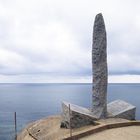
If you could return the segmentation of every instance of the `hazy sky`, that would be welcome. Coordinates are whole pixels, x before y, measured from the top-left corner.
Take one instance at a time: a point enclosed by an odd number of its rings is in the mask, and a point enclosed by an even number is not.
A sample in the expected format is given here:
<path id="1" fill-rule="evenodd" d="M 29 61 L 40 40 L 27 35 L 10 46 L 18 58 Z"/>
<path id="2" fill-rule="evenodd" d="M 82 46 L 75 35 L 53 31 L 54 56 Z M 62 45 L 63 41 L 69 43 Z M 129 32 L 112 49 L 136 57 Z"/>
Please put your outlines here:
<path id="1" fill-rule="evenodd" d="M 91 64 L 92 34 L 95 15 L 101 12 L 103 14 L 106 26 L 108 42 L 108 58 L 109 82 L 140 82 L 140 0 L 0 0 L 0 82 L 91 82 Z"/>

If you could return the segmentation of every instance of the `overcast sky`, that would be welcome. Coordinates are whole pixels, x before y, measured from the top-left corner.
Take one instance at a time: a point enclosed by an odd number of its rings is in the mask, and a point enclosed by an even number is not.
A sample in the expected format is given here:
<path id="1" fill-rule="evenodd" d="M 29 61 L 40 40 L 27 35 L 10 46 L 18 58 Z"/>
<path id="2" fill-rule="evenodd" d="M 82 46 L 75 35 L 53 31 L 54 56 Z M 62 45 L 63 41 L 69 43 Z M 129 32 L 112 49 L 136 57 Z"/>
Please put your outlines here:
<path id="1" fill-rule="evenodd" d="M 109 82 L 140 82 L 140 0 L 0 0 L 0 82 L 67 82 L 91 82 L 92 75 L 91 74 L 91 60 L 92 38 L 93 25 L 96 14 L 101 13 L 103 14 L 106 26 L 108 43 L 108 58 Z"/>

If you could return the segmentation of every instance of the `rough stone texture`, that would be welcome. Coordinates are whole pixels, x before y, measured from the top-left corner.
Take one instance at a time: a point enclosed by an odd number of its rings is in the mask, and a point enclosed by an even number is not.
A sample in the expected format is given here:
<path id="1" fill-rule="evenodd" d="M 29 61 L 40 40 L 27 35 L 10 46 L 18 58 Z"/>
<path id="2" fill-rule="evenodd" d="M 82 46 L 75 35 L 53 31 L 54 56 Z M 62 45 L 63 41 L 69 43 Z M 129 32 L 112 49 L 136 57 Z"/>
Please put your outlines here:
<path id="1" fill-rule="evenodd" d="M 107 117 L 115 117 L 122 118 L 130 120 L 134 120 L 135 119 L 135 115 L 136 107 L 124 101 L 120 100 L 116 100 L 112 102 L 107 105 L 108 111 L 109 116 Z"/>
<path id="2" fill-rule="evenodd" d="M 91 111 L 86 108 L 81 107 L 79 106 L 65 102 L 63 102 L 62 105 L 62 118 L 61 127 L 70 128 L 70 118 L 71 116 L 71 128 L 76 128 L 86 125 L 90 124 L 94 124 L 94 121 L 98 119 L 94 116 L 93 116 Z M 70 116 L 69 114 L 69 104 L 70 104 Z"/>
<path id="3" fill-rule="evenodd" d="M 106 33 L 105 26 L 102 14 L 97 14 L 99 15 L 96 15 L 94 24 L 93 35 L 92 53 L 92 62 L 93 80 L 93 87 L 92 104 L 92 110 L 93 114 L 97 116 L 97 118 L 106 118 L 107 112 L 107 83 L 108 79 L 107 62 L 107 55 L 106 51 L 107 45 Z"/>

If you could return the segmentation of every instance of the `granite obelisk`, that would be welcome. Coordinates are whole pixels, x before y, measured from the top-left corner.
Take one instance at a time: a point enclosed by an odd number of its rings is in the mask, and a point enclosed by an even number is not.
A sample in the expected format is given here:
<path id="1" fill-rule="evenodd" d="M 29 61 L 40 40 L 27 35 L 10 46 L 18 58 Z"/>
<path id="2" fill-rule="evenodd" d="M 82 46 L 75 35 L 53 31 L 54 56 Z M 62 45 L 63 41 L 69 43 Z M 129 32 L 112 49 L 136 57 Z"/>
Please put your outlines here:
<path id="1" fill-rule="evenodd" d="M 106 118 L 107 114 L 107 88 L 108 78 L 107 61 L 107 42 L 106 31 L 103 17 L 101 13 L 100 13 L 96 15 L 94 24 L 93 33 L 92 51 L 92 66 L 93 80 L 93 84 L 92 101 L 92 111 L 94 115 L 95 115 L 99 118 Z"/>
<path id="2" fill-rule="evenodd" d="M 117 100 L 112 102 L 107 105 L 107 92 L 108 78 L 107 57 L 107 42 L 106 31 L 103 17 L 101 13 L 97 15 L 96 15 L 94 24 L 93 33 L 92 54 L 92 62 L 93 82 L 92 103 L 92 110 L 82 107 L 66 102 L 62 102 L 62 118 L 61 125 L 59 126 L 66 128 L 76 128 L 84 126 L 90 124 L 95 124 L 95 121 L 101 119 L 113 117 L 119 118 L 130 119 L 135 119 L 135 115 L 136 107 L 126 102 L 121 100 Z"/>

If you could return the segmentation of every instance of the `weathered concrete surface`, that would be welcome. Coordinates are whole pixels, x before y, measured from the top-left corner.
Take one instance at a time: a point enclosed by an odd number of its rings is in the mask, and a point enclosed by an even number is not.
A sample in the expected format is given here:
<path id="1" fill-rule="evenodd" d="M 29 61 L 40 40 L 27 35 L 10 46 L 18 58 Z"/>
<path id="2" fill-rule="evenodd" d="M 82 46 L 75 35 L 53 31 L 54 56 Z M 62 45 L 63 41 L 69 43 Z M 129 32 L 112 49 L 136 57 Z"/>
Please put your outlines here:
<path id="1" fill-rule="evenodd" d="M 61 140 L 70 136 L 70 131 L 71 130 L 67 129 L 60 128 L 61 116 L 51 116 L 47 118 L 46 118 L 30 123 L 26 128 L 22 130 L 22 132 L 18 134 L 17 140 Z M 108 124 L 112 123 L 123 122 L 128 122 L 128 120 L 117 118 L 111 118 L 109 119 L 104 120 L 100 120 L 96 123 L 99 123 L 99 125 L 88 125 L 78 128 L 72 129 L 72 134 L 75 135 L 83 133 L 87 131 L 89 131 L 96 128 L 100 127 L 100 125 Z"/>
<path id="2" fill-rule="evenodd" d="M 116 100 L 112 102 L 107 105 L 108 111 L 109 116 L 107 117 L 115 117 L 122 118 L 130 120 L 134 120 L 135 118 L 136 107 L 132 105 L 131 104 L 121 100 Z"/>
<path id="3" fill-rule="evenodd" d="M 87 136 L 88 137 L 84 137 L 78 140 L 139 140 L 140 138 L 140 126 L 128 126 L 130 127 L 125 127 L 110 129 L 103 131 L 102 132 Z"/>
<path id="4" fill-rule="evenodd" d="M 97 118 L 106 118 L 107 114 L 107 84 L 108 78 L 107 61 L 107 51 L 106 53 L 107 46 L 106 31 L 104 21 L 102 14 L 97 14 L 99 15 L 96 15 L 94 24 L 93 35 L 92 53 L 92 62 L 93 80 L 93 86 L 92 103 L 92 108 L 93 114 L 97 116 Z"/>
<path id="5" fill-rule="evenodd" d="M 86 108 L 81 107 L 77 105 L 72 104 L 67 102 L 62 102 L 62 118 L 61 127 L 68 128 L 70 128 L 70 117 L 71 119 L 71 128 L 77 128 L 85 125 L 94 124 L 94 121 L 98 119 L 93 115 L 91 111 Z M 70 114 L 69 111 L 69 104 L 70 106 Z"/>

